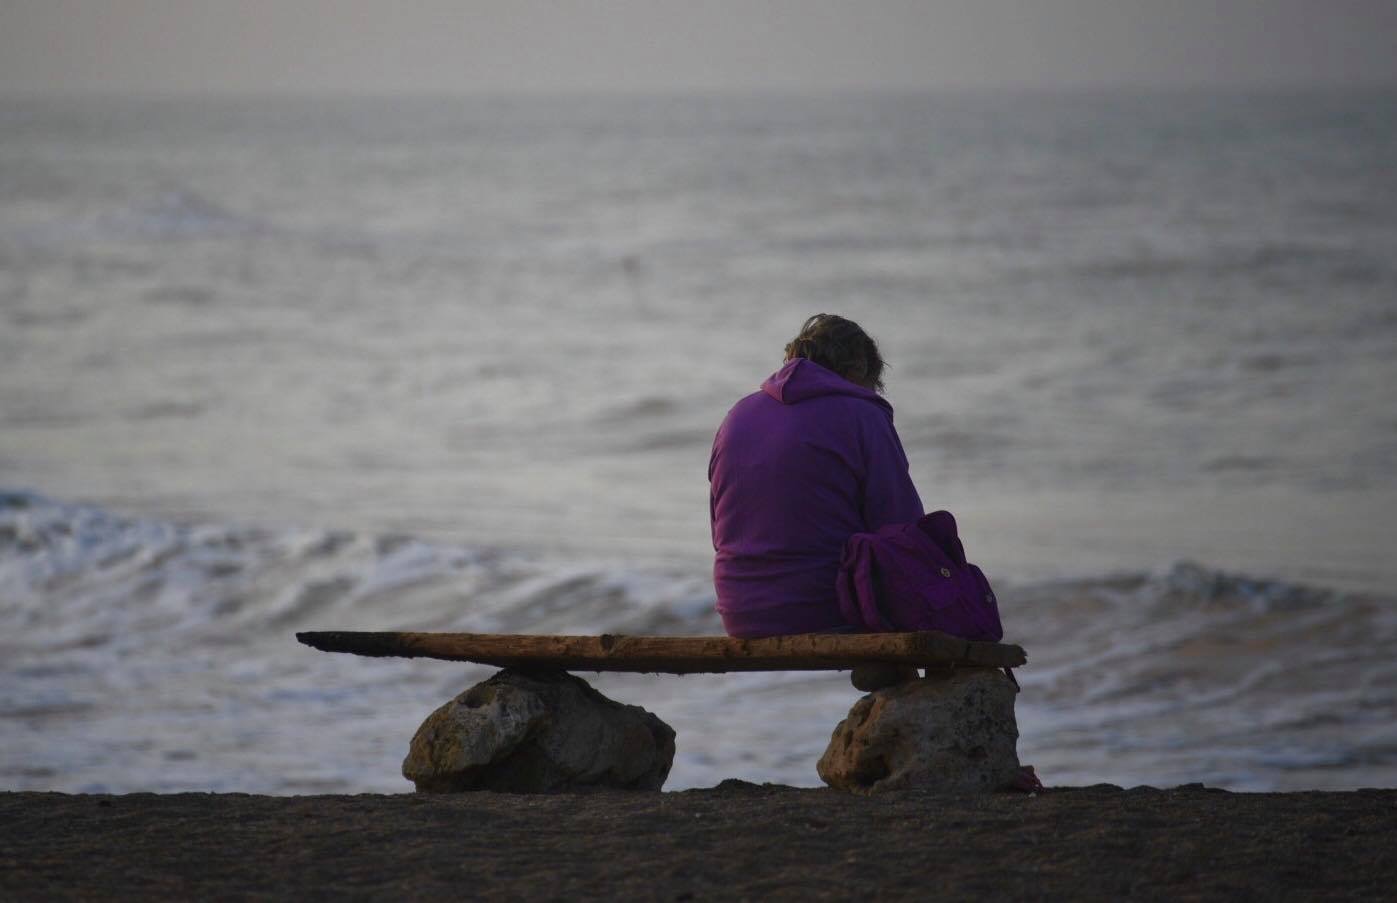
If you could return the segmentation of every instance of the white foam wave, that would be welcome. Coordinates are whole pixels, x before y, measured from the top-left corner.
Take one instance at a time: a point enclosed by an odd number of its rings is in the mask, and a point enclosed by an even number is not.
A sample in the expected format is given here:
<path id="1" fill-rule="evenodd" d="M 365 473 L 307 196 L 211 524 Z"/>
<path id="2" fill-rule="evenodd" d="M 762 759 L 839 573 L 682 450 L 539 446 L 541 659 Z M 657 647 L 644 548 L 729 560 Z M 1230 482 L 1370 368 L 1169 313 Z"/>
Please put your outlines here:
<path id="1" fill-rule="evenodd" d="M 8 786 L 68 789 L 396 790 L 398 760 L 417 720 L 486 670 L 431 662 L 366 660 L 317 654 L 293 643 L 301 629 L 400 629 L 551 633 L 718 633 L 707 575 L 524 556 L 392 536 L 145 520 L 21 492 L 0 496 L 0 720 L 13 740 L 0 755 L 0 781 Z M 1054 783 L 1180 783 L 1199 780 L 1240 789 L 1365 786 L 1397 781 L 1397 606 L 1393 600 L 1234 575 L 1183 562 L 1164 571 L 1001 588 L 1008 638 L 1025 644 L 1031 664 L 1020 671 L 1020 752 Z M 657 711 L 681 732 L 672 787 L 695 786 L 733 776 L 808 785 L 829 730 L 855 698 L 843 674 L 778 673 L 692 679 L 603 674 L 594 680 L 601 690 Z"/>

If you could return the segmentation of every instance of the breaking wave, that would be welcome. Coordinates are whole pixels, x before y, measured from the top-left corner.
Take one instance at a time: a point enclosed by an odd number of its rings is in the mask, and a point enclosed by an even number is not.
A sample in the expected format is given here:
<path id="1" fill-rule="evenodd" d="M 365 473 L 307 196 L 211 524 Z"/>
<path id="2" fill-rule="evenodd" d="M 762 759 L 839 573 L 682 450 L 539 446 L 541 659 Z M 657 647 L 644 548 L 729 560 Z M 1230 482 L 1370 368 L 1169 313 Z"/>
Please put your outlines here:
<path id="1" fill-rule="evenodd" d="M 719 633 L 707 575 L 527 556 L 392 536 L 141 519 L 24 492 L 0 493 L 0 722 L 11 739 L 0 756 L 0 782 L 9 787 L 76 790 L 205 789 L 284 793 L 405 789 L 396 767 L 417 720 L 483 670 L 437 662 L 367 660 L 313 653 L 291 639 L 301 629 L 394 629 L 553 633 Z M 1110 575 L 1000 589 L 1008 639 L 1025 644 L 1031 663 L 1020 672 L 1020 752 L 1053 783 L 1210 783 L 1243 790 L 1392 785 L 1397 778 L 1397 617 L 1394 600 L 1219 572 L 1181 562 L 1161 573 Z M 669 787 L 700 786 L 731 776 L 812 785 L 814 760 L 854 695 L 843 674 L 771 674 L 676 678 L 602 674 L 594 682 L 605 691 L 654 709 L 678 728 L 680 750 Z"/>

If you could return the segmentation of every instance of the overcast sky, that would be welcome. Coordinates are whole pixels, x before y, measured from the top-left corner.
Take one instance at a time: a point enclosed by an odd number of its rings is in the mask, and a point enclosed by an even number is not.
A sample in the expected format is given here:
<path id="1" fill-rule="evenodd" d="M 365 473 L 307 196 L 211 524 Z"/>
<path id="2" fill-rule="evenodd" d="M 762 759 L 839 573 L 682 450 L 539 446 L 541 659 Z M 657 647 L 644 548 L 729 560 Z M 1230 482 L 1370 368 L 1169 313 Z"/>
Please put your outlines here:
<path id="1" fill-rule="evenodd" d="M 847 0 L 596 0 L 500 0 L 0 0 L 0 93 L 400 93 L 730 90 L 826 91 L 870 88 L 1200 86 L 1397 84 L 1397 0 Z"/>

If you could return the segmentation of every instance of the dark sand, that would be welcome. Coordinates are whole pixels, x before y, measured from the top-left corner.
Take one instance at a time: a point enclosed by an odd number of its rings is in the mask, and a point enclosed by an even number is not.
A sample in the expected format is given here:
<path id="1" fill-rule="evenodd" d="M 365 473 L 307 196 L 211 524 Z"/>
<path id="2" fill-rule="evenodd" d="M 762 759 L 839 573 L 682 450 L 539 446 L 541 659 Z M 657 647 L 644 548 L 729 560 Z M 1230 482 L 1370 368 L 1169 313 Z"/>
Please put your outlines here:
<path id="1" fill-rule="evenodd" d="M 502 794 L 282 797 L 212 794 L 95 796 L 30 793 L 0 793 L 0 899 L 356 896 L 381 898 L 578 899 L 1083 899 L 1295 899 L 1334 898 L 1397 899 L 1397 789 L 1333 793 L 1233 794 L 1189 786 L 1172 790 L 1095 788 L 969 797 L 904 794 L 868 799 L 835 792 L 726 782 L 717 788 L 687 792 L 528 796 Z"/>

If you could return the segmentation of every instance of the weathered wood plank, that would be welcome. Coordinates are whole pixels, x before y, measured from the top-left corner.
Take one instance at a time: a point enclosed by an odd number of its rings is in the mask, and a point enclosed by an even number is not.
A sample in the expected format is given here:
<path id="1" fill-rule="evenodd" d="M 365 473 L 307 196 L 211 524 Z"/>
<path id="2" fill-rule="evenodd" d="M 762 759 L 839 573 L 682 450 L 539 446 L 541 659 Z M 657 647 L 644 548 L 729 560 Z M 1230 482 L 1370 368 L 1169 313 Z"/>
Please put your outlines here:
<path id="1" fill-rule="evenodd" d="M 846 634 L 804 634 L 747 640 L 712 636 L 670 637 L 609 635 L 581 636 L 398 632 L 358 632 L 330 631 L 296 633 L 298 641 L 321 650 L 372 656 L 421 657 L 473 662 L 503 667 L 545 667 L 563 670 L 686 673 L 791 670 L 846 670 L 863 663 L 885 662 L 924 667 L 959 665 L 983 667 L 1019 667 L 1027 660 L 1023 649 L 1015 645 L 968 641 L 937 632 Z"/>

